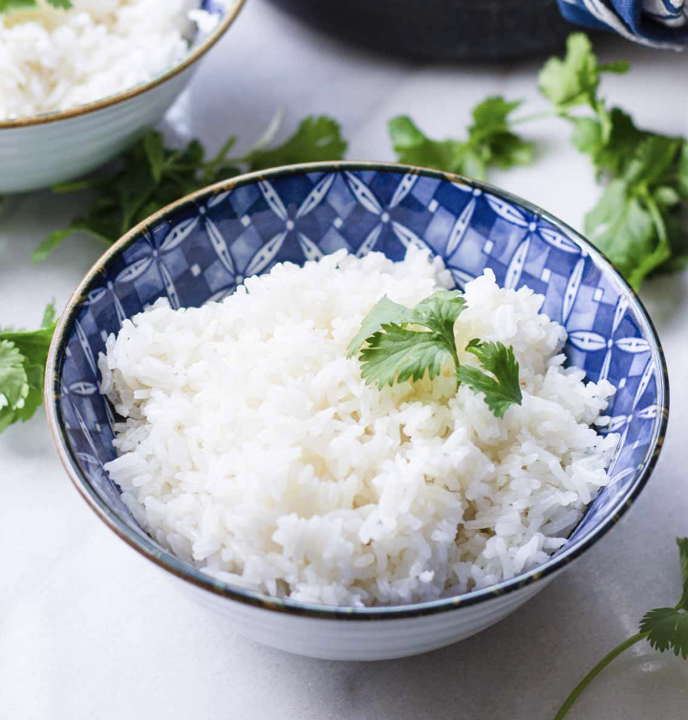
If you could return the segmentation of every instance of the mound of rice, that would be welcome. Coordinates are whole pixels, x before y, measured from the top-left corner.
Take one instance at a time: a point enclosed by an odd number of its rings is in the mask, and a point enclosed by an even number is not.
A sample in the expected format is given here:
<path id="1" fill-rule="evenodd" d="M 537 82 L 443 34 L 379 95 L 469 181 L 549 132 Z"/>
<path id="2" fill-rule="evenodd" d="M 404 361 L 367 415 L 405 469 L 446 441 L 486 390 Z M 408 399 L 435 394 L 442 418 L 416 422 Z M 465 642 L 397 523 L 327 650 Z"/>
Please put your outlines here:
<path id="1" fill-rule="evenodd" d="M 39 8 L 0 14 L 0 119 L 26 117 L 73 108 L 108 97 L 150 80 L 176 64 L 188 53 L 189 16 L 202 20 L 203 13 L 198 9 L 201 0 L 72 0 L 72 10 L 58 10 L 42 1 Z"/>
<path id="2" fill-rule="evenodd" d="M 397 265 L 375 252 L 360 260 L 341 251 L 300 268 L 290 264 L 276 265 L 268 275 L 249 279 L 223 302 L 174 311 L 164 299 L 124 324 L 117 337 L 111 336 L 99 361 L 104 391 L 126 421 L 116 427 L 118 458 L 105 466 L 135 517 L 163 545 L 217 579 L 272 595 L 319 603 L 356 606 L 427 601 L 487 586 L 541 563 L 561 545 L 607 477 L 605 470 L 618 440 L 614 435 L 600 436 L 593 428 L 614 389 L 608 382 L 584 383 L 582 370 L 562 368 L 565 329 L 538 312 L 544 299 L 526 288 L 518 291 L 499 289 L 490 270 L 466 286 L 467 307 L 455 326 L 459 348 L 474 337 L 512 344 L 520 367 L 523 401 L 497 420 L 480 396 L 464 386 L 457 393 L 450 366 L 442 377 L 378 389 L 363 383 L 357 358 L 346 359 L 346 347 L 366 314 L 382 295 L 410 306 L 452 282 L 441 262 L 415 250 Z M 472 364 L 476 359 L 464 353 L 459 360 Z"/>

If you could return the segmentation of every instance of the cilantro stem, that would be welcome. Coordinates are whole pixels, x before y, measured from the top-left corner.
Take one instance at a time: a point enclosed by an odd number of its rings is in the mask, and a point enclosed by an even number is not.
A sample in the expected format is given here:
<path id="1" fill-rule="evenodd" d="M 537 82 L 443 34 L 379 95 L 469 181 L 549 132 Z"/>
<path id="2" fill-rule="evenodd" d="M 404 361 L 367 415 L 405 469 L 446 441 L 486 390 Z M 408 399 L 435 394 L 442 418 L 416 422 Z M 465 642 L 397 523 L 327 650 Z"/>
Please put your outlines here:
<path id="1" fill-rule="evenodd" d="M 203 177 L 206 181 L 210 178 L 217 168 L 225 159 L 227 154 L 236 142 L 236 136 L 232 135 L 227 139 L 213 159 L 206 163 L 203 169 Z"/>
<path id="2" fill-rule="evenodd" d="M 617 657 L 630 647 L 647 638 L 650 632 L 642 632 L 634 635 L 619 645 L 610 652 L 596 665 L 592 669 L 573 690 L 555 716 L 553 720 L 562 720 L 579 697 L 599 674 Z"/>

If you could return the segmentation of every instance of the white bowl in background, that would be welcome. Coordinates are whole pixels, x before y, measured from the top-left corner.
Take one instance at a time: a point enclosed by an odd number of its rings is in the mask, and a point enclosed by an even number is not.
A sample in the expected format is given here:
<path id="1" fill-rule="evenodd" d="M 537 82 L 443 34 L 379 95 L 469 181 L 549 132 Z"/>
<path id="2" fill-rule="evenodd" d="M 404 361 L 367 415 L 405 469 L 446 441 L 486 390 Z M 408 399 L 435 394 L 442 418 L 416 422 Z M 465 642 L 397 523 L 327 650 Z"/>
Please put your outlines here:
<path id="1" fill-rule="evenodd" d="M 77 178 L 93 170 L 115 157 L 136 141 L 148 128 L 157 124 L 188 83 L 205 53 L 224 35 L 238 14 L 245 0 L 212 1 L 207 3 L 207 9 L 219 16 L 217 26 L 207 34 L 199 34 L 189 53 L 182 61 L 151 81 L 99 101 L 65 111 L 0 122 L 0 195 L 36 190 Z"/>

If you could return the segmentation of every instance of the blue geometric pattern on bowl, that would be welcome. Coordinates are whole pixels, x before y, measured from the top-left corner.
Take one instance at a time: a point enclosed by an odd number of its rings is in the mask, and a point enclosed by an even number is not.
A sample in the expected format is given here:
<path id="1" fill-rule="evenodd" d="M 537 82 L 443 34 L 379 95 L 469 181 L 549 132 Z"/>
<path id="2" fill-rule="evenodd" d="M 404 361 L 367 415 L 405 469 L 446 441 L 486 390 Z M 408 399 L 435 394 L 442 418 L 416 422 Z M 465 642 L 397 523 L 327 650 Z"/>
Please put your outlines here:
<path id="1" fill-rule="evenodd" d="M 621 434 L 620 446 L 610 469 L 612 483 L 600 493 L 561 552 L 585 538 L 630 500 L 629 493 L 642 470 L 648 471 L 666 419 L 666 379 L 661 352 L 643 308 L 606 260 L 571 230 L 528 204 L 487 186 L 424 171 L 349 164 L 320 169 L 278 171 L 231 183 L 178 205 L 109 256 L 84 291 L 81 302 L 65 327 L 63 365 L 58 370 L 58 412 L 73 461 L 109 509 L 138 534 L 143 533 L 125 508 L 102 466 L 113 457 L 113 410 L 98 391 L 97 359 L 109 334 L 117 332 L 123 320 L 139 312 L 163 295 L 175 307 L 195 306 L 227 296 L 248 276 L 267 272 L 276 262 L 304 263 L 343 248 L 360 256 L 376 250 L 399 261 L 411 245 L 426 248 L 443 258 L 459 288 L 491 267 L 500 285 L 511 288 L 526 286 L 545 296 L 543 311 L 566 327 L 569 337 L 565 350 L 569 364 L 585 369 L 589 380 L 609 379 L 618 389 L 608 413 L 612 417 L 607 429 Z"/>

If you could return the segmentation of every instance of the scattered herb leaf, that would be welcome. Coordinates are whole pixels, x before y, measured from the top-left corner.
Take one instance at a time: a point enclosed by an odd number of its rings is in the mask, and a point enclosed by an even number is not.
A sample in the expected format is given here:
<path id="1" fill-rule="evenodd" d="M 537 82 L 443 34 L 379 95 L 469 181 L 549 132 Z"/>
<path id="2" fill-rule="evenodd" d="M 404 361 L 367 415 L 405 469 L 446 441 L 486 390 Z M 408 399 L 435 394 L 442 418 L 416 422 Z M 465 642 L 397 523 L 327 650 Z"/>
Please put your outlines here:
<path id="1" fill-rule="evenodd" d="M 255 147 L 241 158 L 226 157 L 236 141 L 234 135 L 228 139 L 215 157 L 206 160 L 204 147 L 195 139 L 182 149 L 166 148 L 161 133 L 151 130 L 118 160 L 113 172 L 98 174 L 80 181 L 54 186 L 55 193 L 92 192 L 96 196 L 86 212 L 74 219 L 70 226 L 47 236 L 33 253 L 33 259 L 38 262 L 45 260 L 65 239 L 76 233 L 85 233 L 107 245 L 111 244 L 142 220 L 183 196 L 209 185 L 247 172 L 290 163 L 342 159 L 346 148 L 338 123 L 326 116 L 304 119 L 294 134 L 282 144 L 271 148 Z"/>
<path id="2" fill-rule="evenodd" d="M 516 134 L 509 125 L 509 116 L 521 105 L 520 101 L 508 102 L 500 95 L 488 98 L 476 106 L 472 113 L 473 122 L 468 129 L 468 139 L 464 141 L 450 139 L 438 141 L 429 138 L 406 116 L 395 117 L 389 123 L 388 128 L 395 152 L 400 162 L 434 168 L 454 173 L 470 175 L 483 180 L 490 165 L 505 168 L 530 163 L 533 153 L 533 145 Z"/>
<path id="3" fill-rule="evenodd" d="M 34 331 L 8 330 L 0 331 L 0 434 L 12 423 L 19 421 L 25 421 L 32 417 L 43 401 L 43 378 L 48 351 L 56 323 L 54 304 L 50 303 L 45 310 L 41 329 Z"/>
<path id="4" fill-rule="evenodd" d="M 396 382 L 400 383 L 410 379 L 414 381 L 420 380 L 427 373 L 431 380 L 441 373 L 443 364 L 453 356 L 443 338 L 434 332 L 409 330 L 408 327 L 395 324 L 383 324 L 382 330 L 369 337 L 367 346 L 361 350 L 360 357 L 362 362 L 361 373 L 367 384 L 377 383 L 379 390 L 387 384 L 391 386 Z"/>
<path id="5" fill-rule="evenodd" d="M 646 277 L 654 272 L 673 270 L 688 262 L 688 247 L 678 221 L 681 197 L 688 197 L 684 192 L 688 181 L 688 161 L 685 141 L 638 129 L 629 115 L 619 108 L 609 108 L 599 94 L 600 78 L 603 72 L 628 72 L 628 64 L 623 61 L 600 66 L 587 36 L 577 32 L 569 37 L 565 59 L 549 59 L 539 74 L 540 90 L 552 104 L 553 112 L 571 122 L 574 126 L 572 141 L 577 148 L 590 156 L 599 177 L 609 183 L 597 206 L 586 215 L 585 229 L 591 240 L 607 255 L 634 288 L 638 288 Z M 572 114 L 571 109 L 587 106 L 594 116 Z"/>

